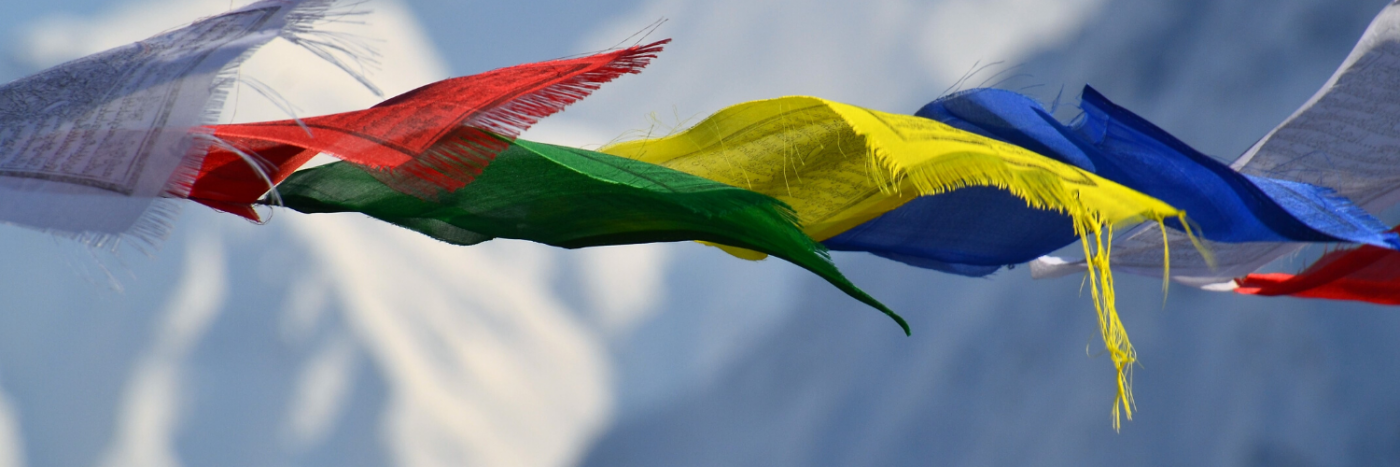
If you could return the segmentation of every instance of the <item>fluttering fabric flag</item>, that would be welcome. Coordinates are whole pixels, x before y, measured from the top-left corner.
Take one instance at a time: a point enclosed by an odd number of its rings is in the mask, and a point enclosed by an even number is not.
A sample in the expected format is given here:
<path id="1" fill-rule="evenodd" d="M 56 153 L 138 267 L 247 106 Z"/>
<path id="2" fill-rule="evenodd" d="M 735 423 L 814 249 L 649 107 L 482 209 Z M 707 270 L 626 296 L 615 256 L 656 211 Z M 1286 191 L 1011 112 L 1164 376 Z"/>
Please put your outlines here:
<path id="1" fill-rule="evenodd" d="M 1279 273 L 1251 274 L 1236 280 L 1238 287 L 1234 289 L 1236 293 L 1267 296 L 1291 296 L 1295 297 L 1358 301 L 1388 305 L 1400 305 L 1400 251 L 1367 245 L 1357 248 L 1330 252 L 1296 275 Z"/>
<path id="2" fill-rule="evenodd" d="M 1323 87 L 1297 111 L 1248 150 L 1230 166 L 1247 175 L 1303 183 L 1335 189 L 1337 196 L 1348 198 L 1365 211 L 1381 212 L 1400 201 L 1400 149 L 1400 128 L 1392 123 L 1400 119 L 1400 89 L 1393 78 L 1400 72 L 1400 4 L 1390 4 L 1379 13 L 1345 61 Z M 1231 244 L 1205 242 L 1213 255 L 1213 265 L 1195 252 L 1178 247 L 1190 244 L 1184 235 L 1168 231 L 1173 279 L 1192 285 L 1225 291 L 1234 287 L 1234 279 L 1252 272 L 1277 259 L 1295 253 L 1306 244 L 1294 242 Z M 1128 236 L 1114 248 L 1114 268 L 1136 274 L 1153 275 L 1162 274 L 1162 232 L 1150 226 Z M 1047 258 L 1033 263 L 1031 268 L 1042 276 L 1060 274 L 1083 266 Z"/>
<path id="3" fill-rule="evenodd" d="M 252 204 L 268 190 L 318 153 L 323 152 L 360 166 L 396 190 L 429 199 L 472 182 L 512 138 L 538 121 L 587 96 L 602 84 L 628 73 L 639 73 L 669 40 L 581 57 L 512 66 L 475 75 L 438 81 L 405 93 L 364 110 L 301 119 L 209 126 L 205 130 L 220 144 L 211 147 L 188 198 L 215 208 L 257 220 Z"/>
<path id="4" fill-rule="evenodd" d="M 277 188 L 286 207 L 305 213 L 359 212 L 453 244 L 470 245 L 500 237 L 526 240 L 566 248 L 699 240 L 754 250 L 779 257 L 819 275 L 849 295 L 889 315 L 908 333 L 908 325 L 902 318 L 848 281 L 831 262 L 824 248 L 800 231 L 790 207 L 770 197 L 659 166 L 595 152 L 519 140 L 502 142 L 508 147 L 470 184 L 429 201 L 397 191 L 355 165 L 338 162 L 294 173 Z M 449 137 L 438 145 L 453 144 Z M 475 131 L 463 127 L 456 132 Z"/>
<path id="5" fill-rule="evenodd" d="M 774 197 L 792 206 L 807 234 L 824 241 L 916 198 L 972 187 L 990 187 L 1009 192 L 1031 207 L 1063 213 L 1071 219 L 1072 233 L 1080 237 L 1087 257 L 1095 262 L 1089 276 L 1104 341 L 1118 371 L 1118 397 L 1113 410 L 1118 415 L 1120 406 L 1131 414 L 1131 397 L 1125 373 L 1136 358 L 1114 308 L 1112 281 L 1107 262 L 1113 227 L 1180 216 L 1182 212 L 1163 202 L 1080 169 L 1019 147 L 964 131 L 923 117 L 890 114 L 810 97 L 789 97 L 732 105 L 686 130 L 667 137 L 619 143 L 600 151 L 661 165 Z"/>
<path id="6" fill-rule="evenodd" d="M 1392 247 L 1400 240 L 1373 217 L 1323 187 L 1243 175 L 1193 149 L 1130 111 L 1114 104 L 1090 87 L 1083 89 L 1082 117 L 1070 127 L 1057 122 L 1036 100 L 1008 90 L 976 89 L 953 94 L 926 105 L 917 114 L 970 132 L 1016 144 L 1065 163 L 1069 163 L 1171 204 L 1189 214 L 1191 231 L 1203 238 L 1224 242 L 1299 241 L 1322 242 L 1357 242 Z M 964 190 L 920 198 L 825 242 L 831 249 L 866 251 L 917 265 L 968 275 L 986 275 L 1003 265 L 1029 261 L 1073 242 L 1071 219 L 1064 215 L 1033 209 L 1001 190 Z M 1178 229 L 1188 228 L 1177 219 L 1166 219 L 1166 224 Z"/>
<path id="7" fill-rule="evenodd" d="M 1032 207 L 1008 191 L 987 187 L 970 187 L 949 192 L 916 198 L 891 211 L 823 241 L 831 250 L 862 251 L 920 267 L 973 277 L 989 275 L 1004 266 L 1024 263 L 1073 243 L 1078 238 L 1071 218 L 1063 213 Z M 916 115 L 935 120 L 956 128 L 1016 145 L 1052 159 L 1093 172 L 1093 164 L 1079 147 L 1033 110 L 1039 108 L 1039 103 L 1015 93 L 992 89 L 974 89 L 945 96 L 923 107 Z"/>
<path id="8" fill-rule="evenodd" d="M 216 122 L 239 63 L 267 42 L 280 36 L 344 67 L 346 48 L 314 31 L 315 23 L 338 14 L 331 0 L 266 0 L 134 43 L 80 58 L 0 86 L 0 222 L 24 226 L 83 241 L 95 247 L 114 248 L 128 238 L 138 248 L 152 245 L 167 237 L 176 206 L 159 201 L 164 197 L 181 197 L 188 194 L 204 153 L 201 143 L 189 134 L 190 128 Z"/>

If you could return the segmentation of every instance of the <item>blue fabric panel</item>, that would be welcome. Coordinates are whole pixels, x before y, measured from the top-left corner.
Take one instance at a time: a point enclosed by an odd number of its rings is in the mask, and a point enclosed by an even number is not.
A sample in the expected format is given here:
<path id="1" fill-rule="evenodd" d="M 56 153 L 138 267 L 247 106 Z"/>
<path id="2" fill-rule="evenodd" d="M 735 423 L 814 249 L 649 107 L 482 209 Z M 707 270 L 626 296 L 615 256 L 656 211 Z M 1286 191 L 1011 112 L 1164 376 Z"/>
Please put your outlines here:
<path id="1" fill-rule="evenodd" d="M 1094 163 L 1098 175 L 1159 199 L 1185 211 L 1197 234 L 1208 239 L 1223 242 L 1293 241 L 1314 242 L 1355 242 L 1391 248 L 1400 241 L 1376 219 L 1325 188 L 1294 182 L 1270 180 L 1268 192 L 1254 181 L 1214 159 L 1197 151 L 1144 119 L 1112 103 L 1094 89 L 1085 86 L 1081 103 L 1084 119 L 1073 129 L 1096 149 L 1084 151 Z M 1168 225 L 1181 228 L 1173 219 Z M 1054 119 L 1042 112 L 1047 121 Z"/>
<path id="2" fill-rule="evenodd" d="M 1248 179 L 1282 207 L 1310 227 L 1335 238 L 1343 238 L 1355 243 L 1363 243 L 1392 248 L 1396 248 L 1396 236 L 1383 223 L 1331 189 L 1306 183 L 1246 175 Z"/>
<path id="3" fill-rule="evenodd" d="M 1036 100 L 1007 90 L 977 89 L 952 94 L 924 106 L 916 115 L 937 120 L 954 127 L 1011 143 L 1082 168 L 1183 209 L 1193 223 L 1192 231 L 1210 240 L 1226 242 L 1276 241 L 1351 242 L 1394 248 L 1400 240 L 1381 223 L 1329 189 L 1301 183 L 1245 176 L 1193 149 L 1135 114 L 1115 105 L 1091 88 L 1085 88 L 1081 106 L 1085 115 L 1071 128 L 1056 121 Z M 978 186 L 920 198 L 823 242 L 832 250 L 863 251 L 921 267 L 970 276 L 989 275 L 1001 265 L 1017 264 L 1047 254 L 1076 241 L 1069 217 L 1061 214 L 1029 208 L 1023 201 L 1002 190 Z M 1174 220 L 1167 224 L 1180 229 Z"/>
<path id="4" fill-rule="evenodd" d="M 940 195 L 920 197 L 896 209 L 822 242 L 833 251 L 864 251 L 917 266 L 965 275 L 983 276 L 992 273 L 1001 266 L 1027 262 L 1076 241 L 1070 217 L 1056 212 L 1029 208 L 1024 200 L 992 187 L 968 187 Z M 957 268 L 949 263 L 974 267 Z"/>
<path id="5" fill-rule="evenodd" d="M 914 115 L 936 120 L 953 127 L 983 136 L 1017 145 L 1047 157 L 1094 172 L 1094 162 L 1074 140 L 1075 136 L 1064 134 L 1065 127 L 1053 119 L 1047 121 L 1043 116 L 1043 108 L 1039 102 L 1029 97 L 1012 91 L 985 88 L 968 90 L 948 95 L 924 106 Z"/>
<path id="6" fill-rule="evenodd" d="M 915 266 L 973 277 L 989 275 L 1004 265 L 1019 264 L 1052 252 L 1076 241 L 1071 218 L 1060 213 L 1030 208 L 1024 201 L 1003 190 L 987 187 L 970 187 L 939 195 L 920 197 L 896 209 L 823 242 L 832 251 L 864 251 Z M 1053 120 L 1048 122 L 1036 111 L 1042 108 L 1036 100 L 1014 92 L 995 89 L 975 89 L 952 94 L 929 103 L 916 113 L 966 131 L 1019 145 L 1051 158 L 1087 169 L 1094 167 L 1092 161 L 1073 139 L 1079 137 Z"/>

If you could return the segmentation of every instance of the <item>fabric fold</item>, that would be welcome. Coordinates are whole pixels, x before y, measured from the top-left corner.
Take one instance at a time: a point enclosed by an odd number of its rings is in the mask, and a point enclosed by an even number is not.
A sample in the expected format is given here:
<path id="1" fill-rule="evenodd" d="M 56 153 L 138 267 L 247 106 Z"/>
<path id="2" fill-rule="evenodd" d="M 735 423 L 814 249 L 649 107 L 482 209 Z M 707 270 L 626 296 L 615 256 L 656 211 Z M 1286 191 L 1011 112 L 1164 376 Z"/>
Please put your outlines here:
<path id="1" fill-rule="evenodd" d="M 359 212 L 453 244 L 469 245 L 496 238 L 522 239 L 565 248 L 698 240 L 748 249 L 776 256 L 817 274 L 850 296 L 892 317 L 907 334 L 910 330 L 904 319 L 847 280 L 830 260 L 824 248 L 801 231 L 790 208 L 774 198 L 651 164 L 595 152 L 520 140 L 502 140 L 506 147 L 472 184 L 429 201 L 399 192 L 355 165 L 338 162 L 294 173 L 278 187 L 284 206 L 305 213 Z"/>
<path id="2" fill-rule="evenodd" d="M 1105 344 L 1118 371 L 1118 396 L 1113 413 L 1123 409 L 1131 417 L 1131 394 L 1126 374 L 1136 357 L 1115 310 L 1108 258 L 1112 230 L 1148 220 L 1160 221 L 1184 214 L 1171 205 L 1102 178 L 1086 170 L 1035 153 L 1015 145 L 967 132 L 927 118 L 884 113 L 812 97 L 786 97 L 740 104 L 724 109 L 686 130 L 667 137 L 626 142 L 605 147 L 600 151 L 656 164 L 775 197 L 793 207 L 805 231 L 815 239 L 826 240 L 922 196 L 956 192 L 969 187 L 990 187 L 1009 193 L 1027 206 L 1060 213 L 1071 219 L 1072 233 L 1079 238 L 1087 256 L 1096 262 L 1090 273 L 1091 290 Z"/>
<path id="3" fill-rule="evenodd" d="M 1168 202 L 1186 211 L 1201 237 L 1214 241 L 1232 243 L 1277 241 L 1362 243 L 1388 248 L 1400 246 L 1400 238 L 1379 221 L 1330 189 L 1304 183 L 1243 174 L 1187 145 L 1139 116 L 1113 103 L 1091 87 L 1085 86 L 1082 99 L 1083 121 L 1073 129 L 1105 154 L 1096 161 L 1096 173 Z M 1168 226 L 1180 227 L 1169 220 Z"/>
<path id="4" fill-rule="evenodd" d="M 268 190 L 318 153 L 326 153 L 360 166 L 398 191 L 429 199 L 469 184 L 515 136 L 538 121 L 587 96 L 601 85 L 624 74 L 640 72 L 669 40 L 582 57 L 527 64 L 432 83 L 389 99 L 365 110 L 292 120 L 208 126 L 204 131 L 218 144 L 211 146 L 188 198 L 211 207 L 257 220 L 251 205 Z"/>
<path id="5" fill-rule="evenodd" d="M 916 198 L 888 213 L 823 241 L 832 250 L 863 251 L 915 266 L 961 275 L 977 277 L 992 274 L 1004 266 L 1027 262 L 1073 243 L 1078 238 L 1071 217 L 1062 213 L 1033 207 L 1010 192 L 987 187 L 970 187 L 950 192 Z M 925 105 L 915 116 L 932 119 L 961 130 L 1019 146 L 1048 158 L 1093 172 L 1093 163 L 1083 150 L 1035 112 L 1040 103 L 1016 93 L 993 89 L 975 89 L 951 94 Z"/>
<path id="6" fill-rule="evenodd" d="M 1400 87 L 1394 86 L 1393 76 L 1400 71 L 1400 5 L 1389 4 L 1380 11 L 1343 63 L 1313 97 L 1250 148 L 1230 166 L 1246 175 L 1306 183 L 1335 190 L 1336 195 L 1353 201 L 1360 208 L 1370 212 L 1382 212 L 1400 202 L 1400 164 L 1395 164 L 1396 148 L 1400 146 L 1400 128 L 1391 123 L 1400 119 Z M 1232 244 L 1205 242 L 1215 261 L 1209 263 L 1193 252 L 1178 247 L 1191 244 L 1184 236 L 1168 230 L 1173 279 L 1199 287 L 1231 282 L 1278 259 L 1297 252 L 1306 245 L 1298 242 L 1277 242 Z M 1114 266 L 1131 273 L 1150 275 L 1161 273 L 1162 232 L 1150 228 L 1128 235 L 1115 250 Z M 1060 273 L 1062 268 L 1047 263 L 1045 273 Z"/>
<path id="7" fill-rule="evenodd" d="M 1358 301 L 1387 305 L 1400 305 L 1400 251 L 1364 245 L 1358 248 L 1335 251 L 1326 254 L 1302 271 L 1295 275 L 1278 273 L 1251 274 L 1236 280 L 1237 287 L 1233 289 L 1235 293 L 1266 296 L 1291 296 L 1305 298 Z"/>
<path id="8" fill-rule="evenodd" d="M 1243 175 L 1188 146 L 1135 114 L 1114 104 L 1091 87 L 1084 88 L 1083 115 L 1072 127 L 1057 122 L 1036 100 L 1008 90 L 976 89 L 953 94 L 924 106 L 916 115 L 936 120 L 967 131 L 1008 142 L 1089 171 L 1166 202 L 1188 213 L 1194 233 L 1205 239 L 1227 242 L 1298 241 L 1325 242 L 1359 242 L 1387 246 L 1397 240 L 1379 221 L 1324 187 Z M 885 215 L 825 241 L 834 250 L 865 251 L 920 266 L 966 275 L 987 275 L 1004 265 L 1027 262 L 1074 242 L 1071 218 L 1018 203 L 1010 193 L 994 190 L 962 190 L 916 199 Z M 1185 227 L 1177 218 L 1165 222 L 1179 230 Z"/>

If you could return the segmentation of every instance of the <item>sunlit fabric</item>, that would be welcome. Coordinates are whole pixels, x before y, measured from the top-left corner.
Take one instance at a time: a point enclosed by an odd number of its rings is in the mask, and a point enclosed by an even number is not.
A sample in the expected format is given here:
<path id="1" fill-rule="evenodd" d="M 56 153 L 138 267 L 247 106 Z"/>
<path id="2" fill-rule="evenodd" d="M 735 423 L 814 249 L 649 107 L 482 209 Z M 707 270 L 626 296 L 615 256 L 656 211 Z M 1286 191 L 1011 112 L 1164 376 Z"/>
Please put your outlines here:
<path id="1" fill-rule="evenodd" d="M 967 90 L 932 102 L 916 113 L 962 129 L 1015 144 L 1063 162 L 1072 164 L 1169 203 L 1187 212 L 1194 233 L 1207 239 L 1223 242 L 1300 241 L 1321 242 L 1352 242 L 1389 245 L 1397 239 L 1382 224 L 1329 189 L 1301 183 L 1246 176 L 1193 149 L 1138 116 L 1113 104 L 1092 88 L 1086 87 L 1081 105 L 1085 115 L 1071 127 L 1059 123 L 1033 99 L 1011 91 L 988 89 Z M 960 191 L 921 198 L 824 242 L 833 250 L 865 251 L 918 266 L 966 275 L 988 275 L 1004 265 L 1026 262 L 1069 244 L 1074 240 L 1071 219 L 1063 215 L 1030 208 L 1005 192 L 994 190 Z M 1167 219 L 1166 224 L 1181 229 L 1178 219 Z"/>
<path id="2" fill-rule="evenodd" d="M 1233 290 L 1237 293 L 1268 296 L 1289 296 L 1309 298 L 1358 301 L 1389 305 L 1400 305 L 1400 252 L 1368 245 L 1358 248 L 1330 252 L 1296 275 L 1277 273 L 1251 274 L 1237 280 L 1238 287 Z"/>
<path id="3" fill-rule="evenodd" d="M 250 205 L 280 180 L 322 151 L 361 166 L 396 190 L 426 198 L 460 188 L 475 178 L 508 143 L 494 135 L 511 138 L 541 119 L 588 95 L 602 84 L 624 74 L 640 72 L 669 40 L 584 57 L 513 66 L 471 76 L 442 80 L 400 95 L 365 110 L 294 120 L 210 126 L 208 130 L 221 144 L 212 146 L 189 197 L 210 207 L 257 219 Z"/>
<path id="4" fill-rule="evenodd" d="M 589 151 L 516 140 L 471 184 L 428 201 L 399 192 L 352 164 L 334 163 L 298 172 L 278 186 L 284 206 L 306 213 L 359 212 L 453 244 L 469 245 L 500 237 L 526 240 L 567 248 L 628 244 L 700 240 L 754 250 L 782 258 L 821 276 L 847 294 L 893 317 L 906 332 L 910 330 L 902 318 L 849 282 L 831 262 L 824 247 L 801 232 L 789 207 L 770 197 L 651 164 Z"/>
<path id="5" fill-rule="evenodd" d="M 885 113 L 810 97 L 787 97 L 740 104 L 724 109 L 687 130 L 667 137 L 624 142 L 602 148 L 603 152 L 654 163 L 770 195 L 792 205 L 810 236 L 827 239 L 922 195 L 948 192 L 968 186 L 998 187 L 1037 207 L 1065 212 L 1087 224 L 1120 225 L 1177 216 L 1181 212 L 1167 204 L 1074 167 L 1016 146 L 961 130 L 925 118 Z"/>
<path id="6" fill-rule="evenodd" d="M 917 198 L 888 213 L 823 241 L 832 250 L 863 251 L 916 266 L 967 276 L 984 276 L 995 272 L 1003 266 L 1024 263 L 1073 243 L 1077 237 L 1072 218 L 1059 212 L 1034 208 L 1008 191 L 978 187 L 970 187 L 952 192 Z M 945 96 L 925 106 L 915 115 L 936 120 L 956 128 L 1013 144 L 1058 161 L 1093 171 L 1093 162 L 1056 122 L 1042 118 L 1038 101 L 1013 92 L 994 89 L 974 89 Z"/>
<path id="7" fill-rule="evenodd" d="M 1115 311 L 1108 256 L 1113 228 L 1184 215 L 1166 203 L 1097 176 L 1088 171 L 991 138 L 964 131 L 927 118 L 885 113 L 810 97 L 787 97 L 733 105 L 703 120 L 688 130 L 663 138 L 625 142 L 603 148 L 603 152 L 646 161 L 772 196 L 793 206 L 806 233 L 817 239 L 828 239 L 921 196 L 945 193 L 968 187 L 991 187 L 1006 191 L 1028 206 L 1063 213 L 1071 220 L 1071 232 L 1081 238 L 1085 255 L 1095 264 L 1090 269 L 1092 293 L 1106 347 L 1118 371 L 1118 397 L 1113 413 L 1122 408 L 1131 416 L 1131 398 L 1126 373 L 1136 357 Z"/>

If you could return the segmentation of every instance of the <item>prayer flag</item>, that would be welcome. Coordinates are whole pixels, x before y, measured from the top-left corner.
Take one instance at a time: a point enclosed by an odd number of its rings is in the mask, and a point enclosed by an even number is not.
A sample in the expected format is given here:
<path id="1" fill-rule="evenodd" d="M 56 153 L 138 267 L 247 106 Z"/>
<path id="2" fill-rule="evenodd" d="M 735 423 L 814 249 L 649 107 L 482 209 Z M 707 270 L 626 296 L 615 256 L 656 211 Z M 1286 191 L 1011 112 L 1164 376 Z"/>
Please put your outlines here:
<path id="1" fill-rule="evenodd" d="M 791 209 L 770 197 L 651 164 L 584 150 L 518 140 L 507 142 L 507 147 L 473 183 L 430 201 L 398 192 L 355 165 L 337 162 L 294 173 L 278 187 L 284 206 L 305 213 L 357 212 L 457 245 L 470 245 L 499 237 L 527 240 L 565 248 L 698 240 L 754 250 L 779 257 L 821 276 L 842 291 L 890 316 L 908 333 L 908 325 L 902 318 L 848 281 L 831 262 L 824 248 L 798 229 Z"/>
<path id="2" fill-rule="evenodd" d="M 1325 242 L 1362 242 L 1386 246 L 1398 240 L 1379 221 L 1324 188 L 1298 183 L 1243 175 L 1193 149 L 1130 111 L 1111 103 L 1091 87 L 1085 87 L 1081 107 L 1085 113 L 1070 127 L 1057 122 L 1036 100 L 1008 90 L 976 89 L 953 94 L 928 104 L 917 114 L 978 134 L 1016 144 L 1056 160 L 1072 164 L 1166 202 L 1188 214 L 1192 231 L 1203 238 L 1225 242 L 1302 241 Z M 1036 210 L 998 190 L 961 191 L 916 199 L 885 215 L 825 241 L 831 249 L 868 251 L 919 265 L 921 260 L 931 262 L 926 267 L 971 275 L 986 275 L 1005 265 L 1028 261 L 1069 244 L 1075 238 L 1069 217 Z M 1166 219 L 1166 224 L 1178 229 L 1186 227 L 1177 219 Z"/>
<path id="3" fill-rule="evenodd" d="M 1330 252 L 1296 275 L 1276 273 L 1262 274 L 1251 274 L 1236 280 L 1238 287 L 1234 289 L 1235 293 L 1269 296 L 1288 296 L 1340 300 L 1350 300 L 1389 305 L 1400 305 L 1400 251 L 1364 245 L 1358 248 Z"/>
<path id="4" fill-rule="evenodd" d="M 669 40 L 587 56 L 521 65 L 435 82 L 405 93 L 364 110 L 293 120 L 209 126 L 205 130 L 221 143 L 211 147 L 189 197 L 202 204 L 257 220 L 251 205 L 268 190 L 318 153 L 324 152 L 361 166 L 396 190 L 429 199 L 469 184 L 515 136 L 538 121 L 587 96 L 602 84 L 624 74 L 640 72 Z"/>
<path id="5" fill-rule="evenodd" d="M 1393 77 L 1400 72 L 1400 4 L 1390 4 L 1382 9 L 1341 66 L 1313 97 L 1230 166 L 1246 175 L 1309 184 L 1336 190 L 1336 195 L 1351 200 L 1368 212 L 1382 212 L 1400 201 L 1400 164 L 1396 163 L 1400 139 L 1400 128 L 1393 124 L 1400 116 L 1400 87 L 1395 86 Z M 1185 236 L 1170 231 L 1166 234 L 1172 246 L 1170 259 L 1173 279 L 1192 285 L 1226 290 L 1234 287 L 1234 278 L 1246 275 L 1275 260 L 1298 251 L 1306 244 L 1294 242 L 1279 242 L 1236 244 L 1206 242 L 1214 263 L 1180 246 L 1191 244 Z M 1115 248 L 1114 266 L 1135 274 L 1161 275 L 1163 258 L 1159 255 L 1163 234 L 1152 226 L 1131 234 Z M 1076 265 L 1039 260 L 1031 266 L 1045 274 L 1058 274 Z"/>
<path id="6" fill-rule="evenodd" d="M 993 187 L 1010 193 L 1031 207 L 1066 214 L 1093 265 L 1090 270 L 1091 289 L 1104 341 L 1118 371 L 1118 396 L 1113 413 L 1122 408 L 1131 416 L 1131 395 L 1126 374 L 1136 357 L 1115 311 L 1108 257 L 1113 228 L 1150 220 L 1159 221 L 1184 214 L 1168 204 L 1078 168 L 1013 145 L 964 131 L 927 118 L 884 113 L 812 97 L 786 97 L 734 105 L 714 114 L 689 129 L 667 137 L 626 142 L 602 148 L 603 152 L 649 162 L 775 197 L 793 207 L 806 233 L 819 240 L 833 237 L 920 196 L 945 193 L 969 187 Z"/>
<path id="7" fill-rule="evenodd" d="M 338 15 L 331 0 L 266 0 L 134 43 L 80 58 L 0 86 L 0 218 L 0 222 L 21 225 L 72 238 L 99 247 L 115 248 L 125 237 L 152 246 L 167 236 L 176 207 L 158 200 L 163 197 L 187 196 L 204 155 L 203 144 L 188 133 L 193 127 L 216 122 L 239 64 L 266 42 L 281 36 L 331 60 L 337 60 L 313 28 L 318 21 Z"/>

